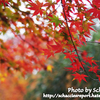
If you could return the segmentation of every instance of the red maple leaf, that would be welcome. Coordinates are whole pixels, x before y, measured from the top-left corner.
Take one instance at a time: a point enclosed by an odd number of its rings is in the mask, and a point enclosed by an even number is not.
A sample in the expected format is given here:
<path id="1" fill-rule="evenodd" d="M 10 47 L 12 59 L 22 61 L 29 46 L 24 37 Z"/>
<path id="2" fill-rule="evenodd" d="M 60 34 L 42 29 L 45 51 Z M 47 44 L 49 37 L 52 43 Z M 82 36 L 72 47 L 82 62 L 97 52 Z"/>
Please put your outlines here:
<path id="1" fill-rule="evenodd" d="M 66 69 L 70 71 L 75 72 L 80 70 L 80 67 L 75 65 L 72 66 L 74 67 L 67 67 Z"/>
<path id="2" fill-rule="evenodd" d="M 93 57 L 83 57 L 83 61 L 84 60 L 90 64 L 92 67 L 93 62 L 96 66 L 97 65 L 95 61 L 94 59 L 93 61 Z"/>
<path id="3" fill-rule="evenodd" d="M 42 16 L 44 9 L 41 9 L 41 8 L 43 5 L 43 3 L 41 3 L 38 1 L 35 2 L 37 3 L 33 3 L 31 0 L 30 5 L 32 6 L 27 8 L 35 11 L 33 14 L 33 16 L 39 14 L 39 12 L 41 16 Z"/>
<path id="4" fill-rule="evenodd" d="M 52 56 L 54 57 L 54 53 L 49 45 L 47 45 L 47 49 L 41 49 L 43 52 L 45 56 L 46 54 L 48 59 L 49 57 Z"/>
<path id="5" fill-rule="evenodd" d="M 87 52 L 84 50 L 81 54 L 82 57 L 86 57 L 87 56 Z"/>
<path id="6" fill-rule="evenodd" d="M 92 1 L 93 5 L 97 5 L 95 6 L 100 7 L 100 0 L 94 0 Z"/>
<path id="7" fill-rule="evenodd" d="M 91 71 L 95 73 L 97 73 L 98 70 L 100 70 L 100 69 L 97 68 L 100 66 L 89 67 L 88 65 L 88 68 L 90 68 L 89 71 L 90 72 Z"/>
<path id="8" fill-rule="evenodd" d="M 55 57 L 54 56 L 54 52 L 49 50 L 50 49 L 41 49 L 44 51 L 44 55 L 47 55 L 47 59 L 48 58 L 51 56 Z"/>
<path id="9" fill-rule="evenodd" d="M 99 9 L 98 5 L 92 5 L 92 8 L 87 11 L 88 12 L 93 14 L 91 15 L 95 18 L 99 18 L 100 20 L 100 7 Z M 99 2 L 100 2 L 100 1 L 99 0 Z M 97 3 L 96 2 L 96 4 L 97 4 Z M 99 4 L 100 6 L 100 3 Z"/>
<path id="10" fill-rule="evenodd" d="M 74 58 L 73 60 L 75 61 L 71 63 L 73 64 L 70 64 L 73 66 L 77 66 L 78 70 L 80 67 L 84 70 L 84 66 L 83 66 L 85 63 L 81 61 L 81 63 L 78 59 Z"/>
<path id="11" fill-rule="evenodd" d="M 71 75 L 75 76 L 76 77 L 72 80 L 78 79 L 79 83 L 83 80 L 87 82 L 85 78 L 85 77 L 89 77 L 88 76 L 83 74 L 76 73 Z"/>
<path id="12" fill-rule="evenodd" d="M 75 60 L 75 56 L 76 57 L 78 56 L 74 53 L 76 52 L 72 52 L 71 54 L 68 52 L 63 53 L 66 55 L 65 58 L 69 58 L 72 63 L 74 58 Z"/>
<path id="13" fill-rule="evenodd" d="M 100 82 L 100 75 L 96 75 L 98 78 Z"/>
<path id="14" fill-rule="evenodd" d="M 59 41 L 59 43 L 55 41 L 56 45 L 50 45 L 53 51 L 55 51 L 55 53 L 63 52 L 63 46 Z"/>

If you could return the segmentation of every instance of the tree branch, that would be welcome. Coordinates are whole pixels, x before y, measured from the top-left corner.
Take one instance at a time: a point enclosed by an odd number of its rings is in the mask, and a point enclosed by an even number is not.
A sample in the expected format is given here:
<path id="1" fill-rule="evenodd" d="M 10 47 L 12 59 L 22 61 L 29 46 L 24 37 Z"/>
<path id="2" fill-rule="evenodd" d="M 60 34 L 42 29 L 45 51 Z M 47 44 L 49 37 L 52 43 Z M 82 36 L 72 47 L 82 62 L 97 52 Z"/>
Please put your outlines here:
<path id="1" fill-rule="evenodd" d="M 66 13 L 64 9 L 64 6 L 62 0 L 61 1 L 62 4 L 64 15 L 67 26 L 68 30 L 72 43 L 77 55 L 82 67 L 84 68 L 84 70 L 91 79 L 99 81 L 98 79 L 95 79 L 90 76 L 87 72 L 83 65 L 78 53 L 77 49 L 72 38 L 72 34 L 71 34 L 68 24 Z"/>

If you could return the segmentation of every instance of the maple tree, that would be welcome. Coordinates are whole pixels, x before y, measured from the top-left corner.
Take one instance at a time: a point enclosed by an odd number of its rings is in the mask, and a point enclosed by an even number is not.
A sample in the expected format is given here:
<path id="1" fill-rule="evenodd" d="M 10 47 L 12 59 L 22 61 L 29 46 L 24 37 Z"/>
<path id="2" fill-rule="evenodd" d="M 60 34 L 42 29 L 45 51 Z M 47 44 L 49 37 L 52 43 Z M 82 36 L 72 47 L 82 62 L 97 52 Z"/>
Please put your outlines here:
<path id="1" fill-rule="evenodd" d="M 18 0 L 15 2 L 12 0 L 0 0 L 0 29 L 1 33 L 6 34 L 7 30 L 14 34 L 14 38 L 12 39 L 8 39 L 5 43 L 1 38 L 0 41 L 0 69 L 1 73 L 2 73 L 6 72 L 7 74 L 12 73 L 14 69 L 15 70 L 19 71 L 25 76 L 27 72 L 31 72 L 35 69 L 39 70 L 44 69 L 51 71 L 50 65 L 45 65 L 46 61 L 47 63 L 46 56 L 48 58 L 52 56 L 56 53 L 61 53 L 65 54 L 64 60 L 68 58 L 71 62 L 72 67 L 68 67 L 67 69 L 75 73 L 73 75 L 80 83 L 83 79 L 85 82 L 88 75 L 92 80 L 93 78 L 89 75 L 88 71 L 92 71 L 93 72 L 98 76 L 97 72 L 99 71 L 99 66 L 98 66 L 93 58 L 88 56 L 86 51 L 81 51 L 77 49 L 80 47 L 87 44 L 85 43 L 87 42 L 86 38 L 90 38 L 91 34 L 90 35 L 90 30 L 96 31 L 90 26 L 95 25 L 94 21 L 92 20 L 96 18 L 100 19 L 100 14 L 99 16 L 100 8 L 100 1 L 96 0 L 93 0 L 91 3 L 89 0 L 85 0 L 90 4 L 91 8 L 89 9 L 83 1 L 84 0 L 57 0 L 53 2 L 49 0 L 44 0 L 46 1 L 41 3 L 39 0 Z M 24 3 L 25 7 L 26 10 L 24 11 L 20 9 L 21 3 Z M 86 66 L 90 69 L 87 71 L 84 66 L 87 65 L 88 62 L 92 66 L 90 67 Z M 59 8 L 59 3 L 62 8 L 62 12 L 56 9 Z M 97 77 L 98 78 L 93 80 L 95 80 L 99 81 L 100 79 Z M 57 15 L 58 11 L 60 14 L 60 16 Z M 23 32 L 21 30 L 25 31 L 21 34 L 19 33 Z M 57 8 L 55 7 L 58 6 Z"/>

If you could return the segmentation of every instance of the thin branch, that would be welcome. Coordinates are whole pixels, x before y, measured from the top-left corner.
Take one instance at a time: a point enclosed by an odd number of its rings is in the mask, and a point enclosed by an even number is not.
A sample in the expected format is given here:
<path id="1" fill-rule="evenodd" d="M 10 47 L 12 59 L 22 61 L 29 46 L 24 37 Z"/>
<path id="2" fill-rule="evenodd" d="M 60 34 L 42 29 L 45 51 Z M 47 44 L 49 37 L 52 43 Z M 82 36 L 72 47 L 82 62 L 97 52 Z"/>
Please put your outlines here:
<path id="1" fill-rule="evenodd" d="M 57 8 L 49 14 L 46 16 L 48 16 L 55 12 L 55 10 L 56 12 L 59 7 L 60 7 L 60 3 Z"/>
<path id="2" fill-rule="evenodd" d="M 21 10 L 17 7 L 10 4 L 8 5 L 9 4 L 5 4 L 9 7 L 13 7 L 12 8 L 17 10 L 21 12 L 26 14 L 27 15 L 32 14 L 28 11 L 26 12 Z"/>
<path id="3" fill-rule="evenodd" d="M 90 41 L 85 41 L 88 43 L 93 43 L 100 44 L 100 42 L 96 42 Z"/>

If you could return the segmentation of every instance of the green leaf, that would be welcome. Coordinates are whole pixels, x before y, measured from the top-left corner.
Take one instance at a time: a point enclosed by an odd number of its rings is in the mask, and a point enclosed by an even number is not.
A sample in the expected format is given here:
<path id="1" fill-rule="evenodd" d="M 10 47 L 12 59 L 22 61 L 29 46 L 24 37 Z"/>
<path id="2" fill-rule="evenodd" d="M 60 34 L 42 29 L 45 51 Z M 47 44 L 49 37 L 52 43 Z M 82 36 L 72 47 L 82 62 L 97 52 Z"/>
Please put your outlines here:
<path id="1" fill-rule="evenodd" d="M 55 23 L 56 27 L 61 23 L 62 23 L 60 19 L 59 21 L 59 17 L 54 15 L 52 16 L 54 17 L 48 17 L 52 20 L 49 22 L 51 22 Z"/>
<path id="2" fill-rule="evenodd" d="M 10 17 L 8 18 L 12 17 L 12 11 L 8 8 L 5 9 L 5 10 L 7 14 L 7 17 Z"/>

